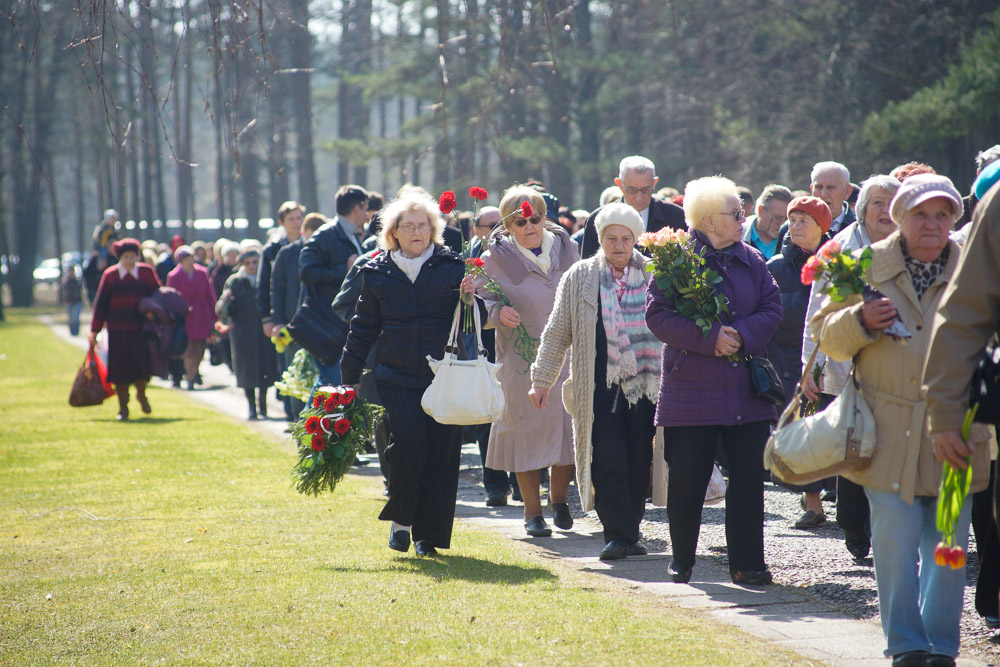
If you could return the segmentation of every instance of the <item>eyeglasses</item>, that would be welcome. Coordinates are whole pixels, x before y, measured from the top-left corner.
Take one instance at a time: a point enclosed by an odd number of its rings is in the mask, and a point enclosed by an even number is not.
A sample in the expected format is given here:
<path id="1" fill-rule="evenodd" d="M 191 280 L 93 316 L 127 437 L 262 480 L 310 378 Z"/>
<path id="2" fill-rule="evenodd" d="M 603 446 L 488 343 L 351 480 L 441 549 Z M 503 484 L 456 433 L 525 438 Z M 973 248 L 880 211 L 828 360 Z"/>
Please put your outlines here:
<path id="1" fill-rule="evenodd" d="M 497 224 L 479 224 L 477 223 L 474 227 L 479 228 L 491 230 L 495 228 Z"/>
<path id="2" fill-rule="evenodd" d="M 652 194 L 655 189 L 651 186 L 647 187 L 640 188 L 630 187 L 626 187 L 624 191 L 627 195 L 633 196 L 640 193 L 647 196 Z"/>
<path id="3" fill-rule="evenodd" d="M 398 229 L 408 234 L 412 234 L 418 232 L 422 234 L 430 231 L 431 227 L 430 223 L 421 223 L 417 224 L 409 223 L 399 224 Z"/>
<path id="4" fill-rule="evenodd" d="M 531 224 L 537 226 L 541 225 L 545 219 L 540 215 L 533 215 L 530 219 Z M 519 217 L 514 220 L 514 224 L 518 227 L 524 227 L 530 220 L 523 217 Z"/>
<path id="5" fill-rule="evenodd" d="M 733 216 L 735 220 L 739 221 L 744 219 L 745 215 L 743 209 L 737 209 L 730 212 L 723 212 L 719 214 L 724 215 L 729 215 Z"/>

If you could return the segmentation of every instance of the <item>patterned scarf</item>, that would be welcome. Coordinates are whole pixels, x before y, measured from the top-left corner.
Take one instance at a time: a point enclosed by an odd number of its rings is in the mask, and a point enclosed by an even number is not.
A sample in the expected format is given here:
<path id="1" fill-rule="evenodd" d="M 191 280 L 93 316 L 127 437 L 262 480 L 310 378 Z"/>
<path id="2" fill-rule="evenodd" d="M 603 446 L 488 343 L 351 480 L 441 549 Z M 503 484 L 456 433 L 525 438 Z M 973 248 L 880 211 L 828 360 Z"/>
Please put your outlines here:
<path id="1" fill-rule="evenodd" d="M 611 265 L 607 261 L 602 249 L 597 253 L 600 276 L 601 313 L 607 340 L 607 388 L 619 383 L 628 403 L 634 405 L 642 396 L 655 401 L 658 395 L 660 375 L 660 359 L 661 343 L 649 330 L 645 322 L 645 300 L 648 274 L 635 253 L 627 268 L 624 287 L 614 279 Z"/>
<path id="2" fill-rule="evenodd" d="M 937 280 L 944 271 L 947 264 L 949 253 L 949 246 L 945 247 L 937 259 L 930 262 L 922 262 L 909 256 L 906 251 L 905 242 L 903 242 L 903 252 L 906 266 L 910 275 L 913 286 L 920 302 L 924 294 Z"/>

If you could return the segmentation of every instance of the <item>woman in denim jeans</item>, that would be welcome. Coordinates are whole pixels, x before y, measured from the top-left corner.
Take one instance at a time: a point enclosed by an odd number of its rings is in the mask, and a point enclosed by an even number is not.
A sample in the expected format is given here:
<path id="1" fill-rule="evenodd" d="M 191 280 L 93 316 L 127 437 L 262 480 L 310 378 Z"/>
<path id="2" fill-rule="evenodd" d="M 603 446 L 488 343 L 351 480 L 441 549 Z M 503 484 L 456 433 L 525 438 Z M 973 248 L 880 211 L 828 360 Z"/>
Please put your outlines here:
<path id="1" fill-rule="evenodd" d="M 872 246 L 872 261 L 864 279 L 886 297 L 865 302 L 857 296 L 838 303 L 828 301 L 810 324 L 823 352 L 836 361 L 855 359 L 855 373 L 861 392 L 876 420 L 876 447 L 870 467 L 848 477 L 865 488 L 871 510 L 872 544 L 882 626 L 887 640 L 886 656 L 893 656 L 893 666 L 925 665 L 954 666 L 959 646 L 965 570 L 935 565 L 934 547 L 941 538 L 936 525 L 936 507 L 942 467 L 935 457 L 926 417 L 927 402 L 920 385 L 934 316 L 959 261 L 960 248 L 948 237 L 953 225 L 963 212 L 961 197 L 947 177 L 925 174 L 908 178 L 899 188 L 889 208 L 900 229 Z M 985 488 L 989 472 L 989 428 L 976 424 L 969 439 L 974 445 L 972 491 Z M 971 500 L 963 506 L 957 526 L 955 545 L 967 548 Z M 913 336 L 902 341 L 884 332 L 898 317 Z"/>

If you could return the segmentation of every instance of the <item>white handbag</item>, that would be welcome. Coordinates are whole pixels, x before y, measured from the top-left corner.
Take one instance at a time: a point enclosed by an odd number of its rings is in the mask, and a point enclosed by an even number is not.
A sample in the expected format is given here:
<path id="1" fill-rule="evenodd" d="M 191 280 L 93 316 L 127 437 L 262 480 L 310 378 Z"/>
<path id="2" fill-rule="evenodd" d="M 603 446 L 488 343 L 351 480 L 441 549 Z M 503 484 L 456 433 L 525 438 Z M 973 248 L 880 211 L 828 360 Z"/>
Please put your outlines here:
<path id="1" fill-rule="evenodd" d="M 821 412 L 799 419 L 802 391 L 801 386 L 812 367 L 818 345 L 805 368 L 802 380 L 796 389 L 793 398 L 781 416 L 767 443 L 764 454 L 764 466 L 783 482 L 801 485 L 808 484 L 831 476 L 842 475 L 867 468 L 871 463 L 875 447 L 876 426 L 874 416 L 859 390 L 853 364 L 850 378 L 841 394 Z"/>
<path id="2" fill-rule="evenodd" d="M 422 396 L 421 405 L 424 411 L 440 424 L 471 425 L 495 422 L 503 415 L 505 404 L 503 389 L 496 375 L 502 364 L 488 362 L 482 340 L 479 308 L 473 305 L 478 355 L 474 360 L 459 360 L 456 354 L 461 305 L 461 301 L 455 312 L 449 340 L 443 359 L 437 360 L 428 355 L 427 360 L 435 377 Z"/>

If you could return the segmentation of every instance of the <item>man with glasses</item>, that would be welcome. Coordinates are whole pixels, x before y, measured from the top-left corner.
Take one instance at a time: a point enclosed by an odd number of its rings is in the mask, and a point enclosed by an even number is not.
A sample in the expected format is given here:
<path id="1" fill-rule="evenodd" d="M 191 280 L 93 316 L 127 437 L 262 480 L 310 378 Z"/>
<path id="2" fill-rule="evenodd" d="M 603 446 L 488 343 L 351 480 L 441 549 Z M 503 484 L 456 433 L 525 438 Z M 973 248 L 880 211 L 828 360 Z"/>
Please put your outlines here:
<path id="1" fill-rule="evenodd" d="M 682 208 L 674 204 L 661 201 L 652 197 L 658 179 L 655 174 L 655 167 L 652 161 L 642 156 L 634 155 L 622 159 L 619 166 L 619 175 L 614 182 L 622 192 L 624 201 L 638 212 L 642 220 L 645 231 L 655 232 L 665 227 L 680 229 L 687 228 Z M 596 218 L 602 208 L 597 208 L 588 218 L 584 227 L 584 236 L 581 251 L 583 259 L 593 256 L 600 247 L 595 225 Z"/>
<path id="2" fill-rule="evenodd" d="M 766 186 L 757 200 L 755 208 L 756 214 L 748 217 L 743 226 L 744 230 L 742 241 L 760 251 L 766 261 L 774 256 L 780 249 L 779 237 L 782 226 L 786 220 L 787 207 L 793 198 L 789 189 L 783 185 L 772 184 Z"/>

